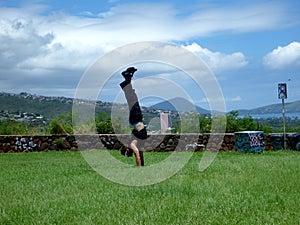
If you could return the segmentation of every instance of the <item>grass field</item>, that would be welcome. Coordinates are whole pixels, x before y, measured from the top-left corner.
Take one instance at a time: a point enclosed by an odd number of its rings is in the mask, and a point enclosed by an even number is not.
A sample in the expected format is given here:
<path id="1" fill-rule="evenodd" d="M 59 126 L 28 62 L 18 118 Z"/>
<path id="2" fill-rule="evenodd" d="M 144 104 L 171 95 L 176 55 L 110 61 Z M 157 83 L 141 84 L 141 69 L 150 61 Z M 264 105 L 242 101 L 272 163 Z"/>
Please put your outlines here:
<path id="1" fill-rule="evenodd" d="M 195 153 L 187 165 L 178 173 L 166 181 L 150 186 L 137 187 L 125 186 L 110 182 L 91 169 L 79 152 L 56 152 L 9 154 L 0 154 L 0 224 L 290 224 L 300 224 L 300 152 L 290 151 L 277 151 L 260 154 L 242 154 L 235 152 L 219 153 L 211 166 L 204 172 L 198 172 L 198 165 L 203 153 Z M 164 159 L 168 153 L 144 153 L 147 165 Z M 117 151 L 111 152 L 116 158 L 121 157 Z M 134 158 L 125 159 L 134 166 Z"/>

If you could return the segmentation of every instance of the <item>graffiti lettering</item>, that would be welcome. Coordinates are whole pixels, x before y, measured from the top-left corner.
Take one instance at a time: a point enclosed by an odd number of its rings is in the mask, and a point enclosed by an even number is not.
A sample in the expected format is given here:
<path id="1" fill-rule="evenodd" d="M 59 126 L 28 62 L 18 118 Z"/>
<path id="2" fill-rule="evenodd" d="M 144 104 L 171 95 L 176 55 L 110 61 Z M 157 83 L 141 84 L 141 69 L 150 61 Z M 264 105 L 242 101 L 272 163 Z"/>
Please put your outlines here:
<path id="1" fill-rule="evenodd" d="M 36 150 L 39 146 L 35 143 L 34 144 L 33 139 L 32 137 L 28 138 L 20 137 L 16 137 L 16 144 L 15 146 L 16 150 L 25 151 L 32 151 Z"/>
<path id="2" fill-rule="evenodd" d="M 259 147 L 264 146 L 263 135 L 260 133 L 252 133 L 254 134 L 249 134 L 249 137 L 250 147 Z"/>

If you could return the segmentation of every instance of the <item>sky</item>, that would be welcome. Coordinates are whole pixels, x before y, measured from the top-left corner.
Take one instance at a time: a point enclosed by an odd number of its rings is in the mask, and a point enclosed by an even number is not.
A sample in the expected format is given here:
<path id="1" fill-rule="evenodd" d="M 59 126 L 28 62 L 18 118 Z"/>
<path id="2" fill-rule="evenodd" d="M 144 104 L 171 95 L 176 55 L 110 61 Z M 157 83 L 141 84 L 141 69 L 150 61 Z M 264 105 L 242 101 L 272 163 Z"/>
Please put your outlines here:
<path id="1" fill-rule="evenodd" d="M 222 92 L 227 111 L 242 109 L 251 109 L 281 102 L 277 94 L 277 83 L 287 83 L 288 97 L 285 102 L 300 101 L 300 4 L 299 0 L 271 1 L 231 1 L 227 0 L 217 1 L 193 1 L 121 0 L 18 0 L 0 1 L 0 92 L 18 93 L 23 92 L 40 95 L 74 97 L 78 84 L 86 72 L 100 58 L 117 48 L 134 43 L 150 41 L 169 43 L 184 48 L 203 60 L 216 79 Z M 146 79 L 149 74 L 157 74 L 160 78 L 173 76 L 173 82 L 180 84 L 184 83 L 186 76 L 175 75 L 174 68 L 165 69 L 166 65 L 147 64 L 139 65 L 137 76 L 142 76 Z M 121 77 L 113 76 L 103 87 L 103 94 L 98 95 L 100 101 L 114 101 L 117 86 Z M 185 81 L 184 89 L 200 107 L 208 108 L 208 99 L 205 93 L 199 94 L 202 90 L 195 91 L 198 87 Z M 149 85 L 150 76 L 146 82 L 139 82 L 138 92 L 155 89 L 155 76 L 151 79 L 154 85 Z M 175 91 L 166 86 L 162 91 L 169 93 L 170 98 L 177 96 Z M 154 97 L 143 102 L 147 106 L 156 102 Z M 159 94 L 156 101 L 160 101 Z"/>

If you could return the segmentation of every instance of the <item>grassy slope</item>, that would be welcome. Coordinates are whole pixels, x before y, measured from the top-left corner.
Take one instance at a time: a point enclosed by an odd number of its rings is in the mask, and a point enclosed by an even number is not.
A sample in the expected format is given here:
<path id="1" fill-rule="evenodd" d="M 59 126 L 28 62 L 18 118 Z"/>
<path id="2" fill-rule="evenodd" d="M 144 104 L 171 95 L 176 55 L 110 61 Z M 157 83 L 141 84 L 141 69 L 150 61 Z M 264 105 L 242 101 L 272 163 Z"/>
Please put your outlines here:
<path id="1" fill-rule="evenodd" d="M 241 154 L 233 152 L 219 153 L 212 165 L 203 173 L 198 172 L 198 164 L 201 158 L 202 153 L 195 153 L 187 166 L 181 171 L 170 179 L 155 185 L 142 187 L 134 187 L 124 186 L 110 182 L 93 171 L 84 160 L 79 152 L 56 152 L 17 154 L 6 154 L 0 155 L 1 170 L 0 175 L 0 224 L 300 224 L 299 200 L 300 194 L 300 153 L 291 151 L 286 152 L 278 151 L 259 154 Z M 145 153 L 146 163 L 150 164 L 165 158 L 167 153 Z M 126 159 L 128 163 L 134 163 L 134 158 Z M 118 152 L 112 152 L 117 158 L 121 157 Z"/>
<path id="2" fill-rule="evenodd" d="M 12 112 L 16 112 L 18 111 L 32 113 L 37 113 L 42 115 L 49 119 L 55 118 L 56 117 L 62 114 L 66 114 L 71 112 L 72 110 L 72 104 L 68 103 L 62 103 L 58 101 L 40 101 L 37 99 L 27 99 L 15 96 L 1 96 L 0 94 L 0 100 L 1 104 L 0 106 L 0 110 Z"/>

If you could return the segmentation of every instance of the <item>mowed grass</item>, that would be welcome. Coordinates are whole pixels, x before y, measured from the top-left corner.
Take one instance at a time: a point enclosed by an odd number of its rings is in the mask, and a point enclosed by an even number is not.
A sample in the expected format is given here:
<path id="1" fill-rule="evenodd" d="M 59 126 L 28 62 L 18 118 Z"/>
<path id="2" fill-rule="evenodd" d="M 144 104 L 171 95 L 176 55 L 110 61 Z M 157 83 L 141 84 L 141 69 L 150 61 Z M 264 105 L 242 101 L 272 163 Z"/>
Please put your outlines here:
<path id="1" fill-rule="evenodd" d="M 0 224 L 300 224 L 300 152 L 292 151 L 278 151 L 259 154 L 242 154 L 235 152 L 219 153 L 210 167 L 203 172 L 199 172 L 198 166 L 203 153 L 195 153 L 187 165 L 177 174 L 163 182 L 150 186 L 136 187 L 120 185 L 107 180 L 91 169 L 82 156 L 80 152 L 56 152 L 9 154 L 0 154 Z M 168 153 L 145 153 L 146 165 L 165 159 Z M 122 157 L 117 150 L 111 153 L 118 159 Z M 125 161 L 134 165 L 134 157 Z"/>

